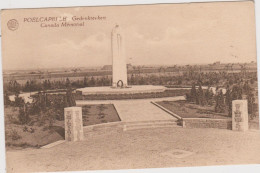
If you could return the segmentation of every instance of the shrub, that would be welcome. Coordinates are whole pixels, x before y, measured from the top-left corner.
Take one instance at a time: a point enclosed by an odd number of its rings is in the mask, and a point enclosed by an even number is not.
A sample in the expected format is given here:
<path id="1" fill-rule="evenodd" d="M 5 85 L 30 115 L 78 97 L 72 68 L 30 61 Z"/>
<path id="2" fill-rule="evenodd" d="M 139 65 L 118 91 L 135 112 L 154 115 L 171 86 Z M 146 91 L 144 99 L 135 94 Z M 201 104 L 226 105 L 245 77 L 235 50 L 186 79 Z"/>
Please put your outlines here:
<path id="1" fill-rule="evenodd" d="M 7 117 L 9 122 L 13 124 L 20 124 L 17 118 L 14 114 L 8 114 Z"/>
<path id="2" fill-rule="evenodd" d="M 19 107 L 19 112 L 18 117 L 20 124 L 25 124 L 29 122 L 30 120 L 29 113 L 28 112 L 28 108 L 26 104 L 23 106 Z"/>
<path id="3" fill-rule="evenodd" d="M 24 105 L 25 103 L 23 98 L 19 97 L 19 93 L 15 95 L 15 101 L 13 102 L 13 106 L 18 107 L 20 107 Z"/>
<path id="4" fill-rule="evenodd" d="M 225 112 L 225 108 L 224 97 L 221 89 L 220 92 L 216 95 L 215 100 L 216 98 L 215 112 L 220 113 L 224 113 Z"/>
<path id="5" fill-rule="evenodd" d="M 10 132 L 9 136 L 10 136 L 12 140 L 16 140 L 21 139 L 21 137 L 15 129 L 12 129 Z"/>
<path id="6" fill-rule="evenodd" d="M 26 126 L 24 126 L 23 130 L 24 132 L 28 132 L 28 127 Z"/>

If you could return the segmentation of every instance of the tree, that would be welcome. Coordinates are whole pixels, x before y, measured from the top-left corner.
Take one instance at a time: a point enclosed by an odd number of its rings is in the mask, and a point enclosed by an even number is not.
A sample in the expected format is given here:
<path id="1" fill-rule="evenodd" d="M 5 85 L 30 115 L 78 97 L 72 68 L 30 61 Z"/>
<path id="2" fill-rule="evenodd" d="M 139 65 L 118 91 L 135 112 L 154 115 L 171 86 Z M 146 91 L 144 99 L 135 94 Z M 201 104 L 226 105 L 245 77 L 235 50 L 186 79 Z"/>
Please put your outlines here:
<path id="1" fill-rule="evenodd" d="M 88 81 L 86 75 L 83 80 L 83 86 L 86 87 L 88 86 Z"/>
<path id="2" fill-rule="evenodd" d="M 19 122 L 22 124 L 27 124 L 30 120 L 28 110 L 28 105 L 24 103 L 24 104 L 19 107 L 19 115 L 18 113 Z"/>
<path id="3" fill-rule="evenodd" d="M 132 85 L 136 84 L 134 83 L 135 79 L 133 74 L 132 73 L 130 80 L 130 84 Z"/>
<path id="4" fill-rule="evenodd" d="M 251 120 L 252 119 L 256 116 L 255 111 L 256 113 L 255 108 L 255 99 L 254 95 L 253 90 L 250 86 L 251 85 L 247 85 L 246 88 L 245 92 L 246 92 L 248 103 L 248 112 L 250 116 Z"/>
<path id="5" fill-rule="evenodd" d="M 205 103 L 205 100 L 203 90 L 201 84 L 200 82 L 197 94 L 197 104 L 202 105 L 202 107 Z"/>
<path id="6" fill-rule="evenodd" d="M 21 87 L 19 83 L 15 80 L 14 81 L 10 81 L 8 86 L 9 90 L 10 91 L 12 91 L 10 92 L 17 94 L 15 93 L 20 93 Z"/>
<path id="7" fill-rule="evenodd" d="M 228 110 L 228 115 L 231 116 L 232 116 L 232 95 L 231 90 L 229 86 L 227 86 L 227 88 L 225 96 L 225 104 Z"/>
<path id="8" fill-rule="evenodd" d="M 23 106 L 24 104 L 25 103 L 23 98 L 19 97 L 19 93 L 15 93 L 15 97 L 14 106 L 19 107 Z"/>
<path id="9" fill-rule="evenodd" d="M 89 81 L 90 85 L 91 86 L 95 86 L 96 82 L 94 77 L 92 75 L 90 82 Z"/>
<path id="10" fill-rule="evenodd" d="M 8 91 L 5 91 L 4 94 L 4 105 L 10 105 L 11 101 L 10 102 Z"/>
<path id="11" fill-rule="evenodd" d="M 65 83 L 66 88 L 67 88 L 71 87 L 71 83 L 68 77 L 66 80 L 66 85 Z"/>
<path id="12" fill-rule="evenodd" d="M 211 105 L 213 104 L 213 97 L 214 95 L 211 89 L 210 88 L 209 86 L 205 93 L 205 100 L 206 104 Z"/>
<path id="13" fill-rule="evenodd" d="M 249 84 L 248 81 L 246 81 L 243 86 L 243 94 L 244 92 L 247 96 L 250 92 L 251 90 L 251 88 Z"/>
<path id="14" fill-rule="evenodd" d="M 190 101 L 192 102 L 196 102 L 197 93 L 196 90 L 195 83 L 193 83 L 190 94 Z"/>
<path id="15" fill-rule="evenodd" d="M 52 86 L 50 80 L 48 78 L 47 85 L 48 89 L 52 89 Z"/>
<path id="16" fill-rule="evenodd" d="M 31 91 L 31 88 L 30 83 L 31 82 L 27 81 L 24 87 L 23 91 Z"/>
<path id="17" fill-rule="evenodd" d="M 242 87 L 241 89 L 240 85 L 234 85 L 232 89 L 231 96 L 232 94 L 231 98 L 232 96 L 232 100 L 238 100 L 242 99 Z"/>
<path id="18" fill-rule="evenodd" d="M 221 113 L 225 112 L 225 109 L 224 98 L 222 90 L 220 90 L 216 96 L 215 100 L 216 98 L 215 112 Z"/>
<path id="19" fill-rule="evenodd" d="M 72 93 L 72 89 L 70 88 L 68 88 L 66 92 L 66 98 L 68 106 L 69 107 L 76 106 L 75 98 L 74 97 Z"/>
<path id="20" fill-rule="evenodd" d="M 143 85 L 145 82 L 144 78 L 145 77 L 141 76 L 139 81 L 139 85 Z"/>

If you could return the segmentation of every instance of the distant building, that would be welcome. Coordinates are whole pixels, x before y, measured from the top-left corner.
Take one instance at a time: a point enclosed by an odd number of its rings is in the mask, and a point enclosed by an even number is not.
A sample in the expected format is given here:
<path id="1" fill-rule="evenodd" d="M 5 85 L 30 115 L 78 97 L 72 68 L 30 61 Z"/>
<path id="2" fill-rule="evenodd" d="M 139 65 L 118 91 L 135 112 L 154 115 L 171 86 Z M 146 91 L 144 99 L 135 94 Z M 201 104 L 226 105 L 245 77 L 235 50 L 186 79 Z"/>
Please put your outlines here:
<path id="1" fill-rule="evenodd" d="M 220 65 L 220 61 L 216 61 L 218 62 L 214 62 L 213 65 Z"/>
<path id="2" fill-rule="evenodd" d="M 100 69 L 103 70 L 108 71 L 112 71 L 112 65 L 105 65 Z M 131 64 L 127 64 L 127 69 L 129 70 L 133 70 L 133 66 Z"/>
<path id="3" fill-rule="evenodd" d="M 112 65 L 105 65 L 100 69 L 103 70 L 108 71 L 112 71 Z"/>

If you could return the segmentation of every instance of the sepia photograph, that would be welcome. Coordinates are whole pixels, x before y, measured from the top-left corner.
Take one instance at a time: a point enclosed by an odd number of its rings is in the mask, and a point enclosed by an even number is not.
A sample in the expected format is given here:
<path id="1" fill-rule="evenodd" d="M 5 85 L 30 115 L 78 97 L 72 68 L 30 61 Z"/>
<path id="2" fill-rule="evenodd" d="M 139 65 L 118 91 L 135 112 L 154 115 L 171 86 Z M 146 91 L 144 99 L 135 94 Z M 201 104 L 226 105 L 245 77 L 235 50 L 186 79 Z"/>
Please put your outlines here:
<path id="1" fill-rule="evenodd" d="M 1 37 L 4 110 L 4 126 L 6 170 L 9 173 L 107 170 L 211 166 L 260 164 L 260 147 L 257 64 L 255 1 L 246 1 L 190 3 L 131 5 L 83 6 L 78 7 L 6 9 L 1 10 Z"/>

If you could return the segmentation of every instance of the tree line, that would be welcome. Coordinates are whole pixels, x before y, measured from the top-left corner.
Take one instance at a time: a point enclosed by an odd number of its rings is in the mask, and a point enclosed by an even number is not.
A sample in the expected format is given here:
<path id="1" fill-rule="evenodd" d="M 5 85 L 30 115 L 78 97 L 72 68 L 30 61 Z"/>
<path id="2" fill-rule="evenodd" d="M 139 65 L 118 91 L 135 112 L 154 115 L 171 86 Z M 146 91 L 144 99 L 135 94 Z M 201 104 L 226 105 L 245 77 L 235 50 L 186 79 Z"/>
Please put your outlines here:
<path id="1" fill-rule="evenodd" d="M 234 100 L 247 99 L 248 103 L 248 112 L 251 119 L 253 119 L 256 115 L 257 108 L 257 104 L 255 102 L 254 90 L 252 86 L 251 87 L 249 81 L 245 81 L 237 84 L 229 85 L 227 86 L 225 94 L 223 93 L 223 89 L 221 88 L 216 87 L 216 93 L 214 94 L 212 89 L 209 87 L 205 90 L 203 90 L 201 85 L 200 83 L 197 90 L 194 83 L 189 93 L 186 94 L 186 100 L 189 102 L 203 106 L 214 106 L 214 111 L 217 113 L 223 113 L 227 112 L 228 116 L 232 116 L 232 101 Z"/>
<path id="2" fill-rule="evenodd" d="M 222 86 L 226 87 L 246 81 L 253 85 L 257 79 L 257 72 L 238 73 L 216 72 L 206 72 L 188 71 L 178 75 L 174 74 L 128 74 L 128 85 L 165 85 L 186 86 L 190 86 L 194 83 L 197 85 L 201 84 L 203 86 Z M 112 80 L 111 76 L 91 77 L 85 77 L 75 80 L 68 78 L 65 80 L 52 80 L 48 79 L 41 81 L 32 80 L 28 80 L 24 85 L 20 84 L 15 80 L 4 83 L 4 93 L 10 94 L 14 94 L 20 92 L 29 92 L 49 90 L 62 89 L 66 89 L 66 84 L 68 80 L 69 80 L 73 89 L 87 87 L 108 86 L 112 86 Z"/>

